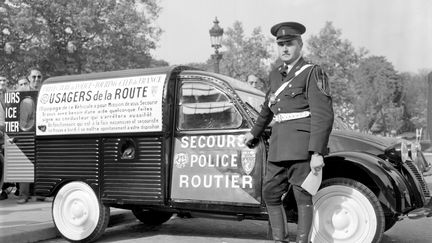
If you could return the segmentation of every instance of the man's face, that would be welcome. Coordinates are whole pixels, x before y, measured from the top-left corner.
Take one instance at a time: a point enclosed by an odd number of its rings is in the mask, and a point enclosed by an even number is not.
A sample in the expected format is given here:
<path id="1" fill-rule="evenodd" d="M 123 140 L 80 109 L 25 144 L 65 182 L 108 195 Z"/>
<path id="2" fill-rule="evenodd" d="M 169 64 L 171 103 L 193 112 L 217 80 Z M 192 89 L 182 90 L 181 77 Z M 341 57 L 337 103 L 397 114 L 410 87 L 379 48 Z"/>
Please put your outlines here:
<path id="1" fill-rule="evenodd" d="M 31 70 L 29 77 L 28 77 L 30 81 L 30 87 L 31 87 L 36 90 L 39 90 L 42 80 L 42 76 L 40 71 L 36 70 Z"/>
<path id="2" fill-rule="evenodd" d="M 0 90 L 5 90 L 6 88 L 7 79 L 5 77 L 1 76 L 0 77 Z"/>
<path id="3" fill-rule="evenodd" d="M 280 59 L 286 63 L 286 64 L 290 64 L 294 61 L 301 55 L 302 43 L 299 39 L 295 39 L 291 40 L 282 42 L 278 42 L 278 51 Z"/>
<path id="4" fill-rule="evenodd" d="M 19 80 L 18 81 L 18 86 L 17 91 L 30 91 L 29 81 L 26 79 L 21 79 Z"/>

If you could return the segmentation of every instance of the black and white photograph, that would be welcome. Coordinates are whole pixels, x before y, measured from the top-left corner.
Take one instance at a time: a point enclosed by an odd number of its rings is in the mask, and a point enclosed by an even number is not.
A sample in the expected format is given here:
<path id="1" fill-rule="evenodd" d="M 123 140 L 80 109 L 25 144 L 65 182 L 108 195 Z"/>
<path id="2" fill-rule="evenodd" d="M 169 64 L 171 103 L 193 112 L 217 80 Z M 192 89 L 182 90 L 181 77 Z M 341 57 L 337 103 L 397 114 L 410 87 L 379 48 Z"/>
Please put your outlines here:
<path id="1" fill-rule="evenodd" d="M 432 2 L 428 0 L 270 0 L 0 0 L 0 242 L 9 243 L 119 242 L 187 243 L 432 243 Z"/>

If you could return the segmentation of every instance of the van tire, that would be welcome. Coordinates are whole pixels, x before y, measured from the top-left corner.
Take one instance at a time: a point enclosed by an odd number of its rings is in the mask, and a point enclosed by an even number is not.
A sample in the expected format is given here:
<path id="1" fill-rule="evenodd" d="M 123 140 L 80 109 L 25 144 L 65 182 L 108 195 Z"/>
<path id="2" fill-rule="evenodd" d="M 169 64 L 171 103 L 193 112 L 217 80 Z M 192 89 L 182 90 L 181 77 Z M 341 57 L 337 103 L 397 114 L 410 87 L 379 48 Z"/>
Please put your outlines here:
<path id="1" fill-rule="evenodd" d="M 326 180 L 322 183 L 321 188 L 313 198 L 314 206 L 314 218 L 311 233 L 312 242 L 334 242 L 349 243 L 353 242 L 362 243 L 373 243 L 380 242 L 383 235 L 385 224 L 385 219 L 383 210 L 377 197 L 368 187 L 357 181 L 345 178 L 334 178 Z"/>
<path id="2" fill-rule="evenodd" d="M 74 181 L 66 184 L 60 189 L 53 200 L 52 209 L 53 220 L 56 228 L 62 237 L 72 242 L 92 242 L 99 238 L 104 232 L 108 224 L 110 215 L 110 208 L 102 204 L 91 187 L 86 183 L 78 181 Z"/>
<path id="3" fill-rule="evenodd" d="M 133 209 L 132 211 L 136 218 L 140 221 L 146 226 L 157 226 L 162 224 L 169 220 L 172 217 L 173 213 L 169 212 L 156 211 L 152 210 L 137 209 Z"/>

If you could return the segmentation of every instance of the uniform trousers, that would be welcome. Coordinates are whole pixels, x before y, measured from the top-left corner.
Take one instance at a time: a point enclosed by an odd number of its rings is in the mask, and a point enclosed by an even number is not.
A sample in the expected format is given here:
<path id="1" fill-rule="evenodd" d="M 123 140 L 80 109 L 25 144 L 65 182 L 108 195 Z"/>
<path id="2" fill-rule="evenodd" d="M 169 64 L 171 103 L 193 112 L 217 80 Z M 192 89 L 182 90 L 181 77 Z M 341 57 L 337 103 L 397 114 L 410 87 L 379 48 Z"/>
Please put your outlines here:
<path id="1" fill-rule="evenodd" d="M 312 196 L 301 188 L 301 185 L 311 170 L 310 167 L 310 159 L 306 160 L 287 161 L 273 162 L 267 162 L 267 171 L 264 179 L 263 196 L 265 201 L 267 205 L 282 205 L 282 195 L 287 192 L 288 188 L 290 184 L 294 186 L 295 190 L 303 191 L 302 194 L 305 194 L 306 199 L 300 198 L 306 202 L 309 203 L 308 199 L 310 199 L 310 204 L 312 204 Z"/>
<path id="2" fill-rule="evenodd" d="M 301 185 L 311 170 L 310 167 L 310 159 L 306 160 L 273 162 L 267 162 L 267 172 L 264 180 L 263 195 L 266 205 L 269 217 L 273 238 L 277 242 L 289 242 L 288 231 L 285 210 L 282 205 L 282 197 L 288 190 L 290 183 L 293 187 L 293 190 L 298 210 L 298 223 L 296 241 L 298 243 L 304 243 L 308 242 L 308 236 L 311 228 L 313 212 L 312 197 L 308 192 L 301 188 Z"/>

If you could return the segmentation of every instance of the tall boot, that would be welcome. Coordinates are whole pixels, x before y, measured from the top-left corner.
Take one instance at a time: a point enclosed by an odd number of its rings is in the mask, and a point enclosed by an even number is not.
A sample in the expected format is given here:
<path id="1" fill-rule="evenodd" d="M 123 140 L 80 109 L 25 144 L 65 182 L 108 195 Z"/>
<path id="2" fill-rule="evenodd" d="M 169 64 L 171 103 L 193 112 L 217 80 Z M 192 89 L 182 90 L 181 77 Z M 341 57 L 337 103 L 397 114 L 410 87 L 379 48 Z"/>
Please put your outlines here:
<path id="1" fill-rule="evenodd" d="M 310 230 L 312 225 L 313 213 L 313 205 L 298 205 L 298 225 L 297 232 L 296 243 L 309 243 L 308 239 Z"/>
<path id="2" fill-rule="evenodd" d="M 273 240 L 276 242 L 289 242 L 288 239 L 287 221 L 286 220 L 285 212 L 282 205 L 275 206 L 271 206 L 267 205 L 267 210 L 271 227 L 272 231 Z"/>

